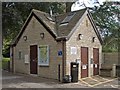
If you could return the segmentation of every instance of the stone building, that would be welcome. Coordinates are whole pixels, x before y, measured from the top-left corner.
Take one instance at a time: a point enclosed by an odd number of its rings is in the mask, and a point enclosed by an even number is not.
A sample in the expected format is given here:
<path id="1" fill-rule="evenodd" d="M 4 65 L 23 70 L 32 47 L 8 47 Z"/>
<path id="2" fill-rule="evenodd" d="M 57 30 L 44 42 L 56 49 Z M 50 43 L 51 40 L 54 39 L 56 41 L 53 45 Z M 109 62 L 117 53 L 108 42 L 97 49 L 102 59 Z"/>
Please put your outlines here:
<path id="1" fill-rule="evenodd" d="M 12 42 L 11 47 L 11 71 L 16 72 L 28 74 L 35 74 L 39 76 L 49 78 L 62 80 L 65 75 L 71 75 L 71 62 L 75 62 L 79 64 L 78 69 L 78 79 L 88 77 L 99 74 L 99 70 L 101 66 L 102 45 L 102 40 L 100 35 L 97 29 L 93 19 L 89 11 L 90 10 L 84 9 L 78 11 L 70 12 L 69 12 L 55 16 L 54 15 L 52 16 L 46 13 L 33 9 L 27 19 L 20 32 L 14 41 Z"/>

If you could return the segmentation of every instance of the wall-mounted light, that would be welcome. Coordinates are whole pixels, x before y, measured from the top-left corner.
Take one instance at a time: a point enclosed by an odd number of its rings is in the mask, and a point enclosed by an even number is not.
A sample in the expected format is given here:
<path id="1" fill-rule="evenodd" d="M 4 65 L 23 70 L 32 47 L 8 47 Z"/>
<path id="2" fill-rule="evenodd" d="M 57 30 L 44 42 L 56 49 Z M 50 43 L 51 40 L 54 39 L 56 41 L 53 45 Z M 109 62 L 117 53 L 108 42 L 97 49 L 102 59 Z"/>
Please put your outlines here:
<path id="1" fill-rule="evenodd" d="M 44 37 L 44 33 L 40 33 L 40 36 L 42 40 Z"/>
<path id="2" fill-rule="evenodd" d="M 26 41 L 27 40 L 27 36 L 23 36 L 24 41 Z"/>
<path id="3" fill-rule="evenodd" d="M 92 42 L 95 42 L 95 37 L 93 37 L 92 40 Z"/>
<path id="4" fill-rule="evenodd" d="M 79 34 L 78 37 L 79 40 L 81 40 L 83 36 L 82 34 Z"/>

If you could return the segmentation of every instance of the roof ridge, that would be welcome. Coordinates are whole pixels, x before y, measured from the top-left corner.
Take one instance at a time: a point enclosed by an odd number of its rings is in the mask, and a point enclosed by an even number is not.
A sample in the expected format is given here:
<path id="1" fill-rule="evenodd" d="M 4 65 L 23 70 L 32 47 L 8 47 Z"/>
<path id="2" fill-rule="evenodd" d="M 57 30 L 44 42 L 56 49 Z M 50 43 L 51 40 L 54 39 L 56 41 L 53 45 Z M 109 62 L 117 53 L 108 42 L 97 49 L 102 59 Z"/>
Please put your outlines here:
<path id="1" fill-rule="evenodd" d="M 87 10 L 87 8 L 83 8 L 85 9 L 82 9 L 75 11 L 66 12 L 61 14 L 55 15 L 51 16 L 53 17 L 56 16 L 60 16 L 70 13 L 78 12 L 82 10 Z M 48 13 L 44 12 L 40 10 L 34 9 L 32 9 L 32 12 L 38 12 L 44 14 L 46 14 L 51 15 Z"/>
<path id="2" fill-rule="evenodd" d="M 50 14 L 45 12 L 44 12 L 40 10 L 34 9 L 32 9 L 32 12 L 38 12 L 44 14 Z"/>

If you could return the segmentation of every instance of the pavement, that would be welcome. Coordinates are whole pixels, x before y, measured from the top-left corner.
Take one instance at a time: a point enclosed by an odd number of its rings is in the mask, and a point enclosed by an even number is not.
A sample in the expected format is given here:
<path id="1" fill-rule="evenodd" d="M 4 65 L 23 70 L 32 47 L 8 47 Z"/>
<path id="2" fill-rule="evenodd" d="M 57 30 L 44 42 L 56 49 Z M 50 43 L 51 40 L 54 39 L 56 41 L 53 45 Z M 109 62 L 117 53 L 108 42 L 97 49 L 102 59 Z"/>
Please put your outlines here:
<path id="1" fill-rule="evenodd" d="M 103 77 L 97 76 L 86 78 L 84 78 L 79 81 L 75 83 L 62 83 L 57 80 L 45 78 L 39 76 L 31 75 L 27 75 L 18 73 L 14 73 L 14 74 L 10 72 L 4 71 L 2 71 L 2 86 L 3 90 L 5 88 L 58 88 L 56 89 L 65 88 L 111 88 L 115 89 L 120 88 L 120 85 L 118 85 L 118 78 Z"/>

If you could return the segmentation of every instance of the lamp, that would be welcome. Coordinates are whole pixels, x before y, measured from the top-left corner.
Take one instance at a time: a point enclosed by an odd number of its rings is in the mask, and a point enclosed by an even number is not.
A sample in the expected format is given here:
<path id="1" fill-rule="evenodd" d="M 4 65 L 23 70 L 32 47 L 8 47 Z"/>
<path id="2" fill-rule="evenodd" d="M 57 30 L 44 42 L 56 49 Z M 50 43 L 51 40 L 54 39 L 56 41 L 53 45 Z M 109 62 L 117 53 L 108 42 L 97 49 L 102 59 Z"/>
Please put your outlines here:
<path id="1" fill-rule="evenodd" d="M 23 36 L 24 41 L 26 41 L 27 40 L 27 36 Z"/>
<path id="2" fill-rule="evenodd" d="M 40 36 L 42 40 L 44 37 L 44 33 L 40 33 Z"/>
<path id="3" fill-rule="evenodd" d="M 81 40 L 83 36 L 82 34 L 79 34 L 78 37 L 79 40 Z"/>

